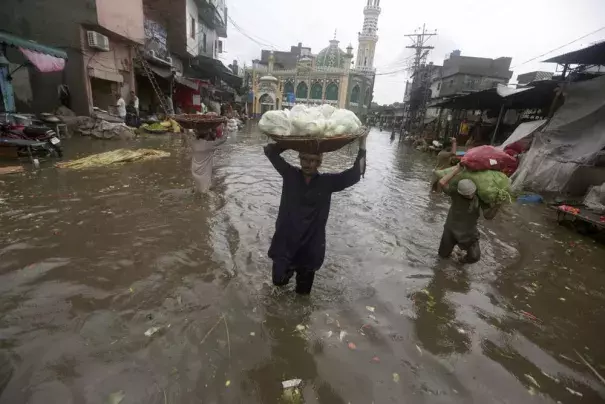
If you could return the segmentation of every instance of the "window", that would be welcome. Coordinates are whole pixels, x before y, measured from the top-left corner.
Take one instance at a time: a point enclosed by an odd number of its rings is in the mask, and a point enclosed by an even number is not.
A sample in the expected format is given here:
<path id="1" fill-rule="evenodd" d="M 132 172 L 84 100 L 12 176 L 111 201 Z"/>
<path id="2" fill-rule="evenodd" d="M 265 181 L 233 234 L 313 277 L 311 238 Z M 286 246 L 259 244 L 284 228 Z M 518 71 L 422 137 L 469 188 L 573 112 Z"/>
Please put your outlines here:
<path id="1" fill-rule="evenodd" d="M 441 87 L 441 82 L 439 82 L 437 86 L 437 91 L 439 91 Z"/>
<path id="2" fill-rule="evenodd" d="M 196 22 L 195 17 L 191 16 L 190 17 L 190 35 L 192 39 L 195 39 L 196 37 Z"/>
<path id="3" fill-rule="evenodd" d="M 205 53 L 207 53 L 207 34 L 204 32 L 202 36 L 202 51 Z"/>
<path id="4" fill-rule="evenodd" d="M 449 86 L 452 87 L 453 87 L 454 81 L 452 78 L 449 82 Z"/>
<path id="5" fill-rule="evenodd" d="M 223 53 L 223 42 L 219 40 L 217 42 L 217 52 L 219 53 Z"/>

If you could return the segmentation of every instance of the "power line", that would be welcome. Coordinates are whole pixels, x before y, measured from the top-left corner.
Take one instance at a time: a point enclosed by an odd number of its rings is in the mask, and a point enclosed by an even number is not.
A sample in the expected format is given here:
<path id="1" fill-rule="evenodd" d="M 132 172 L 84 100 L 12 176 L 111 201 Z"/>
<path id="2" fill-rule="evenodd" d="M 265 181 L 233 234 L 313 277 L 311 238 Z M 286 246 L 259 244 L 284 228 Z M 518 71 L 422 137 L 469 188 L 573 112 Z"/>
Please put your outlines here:
<path id="1" fill-rule="evenodd" d="M 519 67 L 535 60 L 543 57 L 553 52 L 561 49 L 594 34 L 603 30 L 605 30 L 605 26 L 604 26 L 600 28 L 587 34 L 575 39 L 574 40 L 547 52 L 532 58 L 526 61 L 511 68 L 512 69 Z"/>
<path id="2" fill-rule="evenodd" d="M 259 45 L 265 47 L 269 47 L 277 51 L 277 47 L 273 44 L 257 36 L 257 40 L 251 35 L 253 34 L 248 34 L 245 30 L 234 21 L 232 17 L 228 16 L 228 20 L 236 30 L 249 39 Z M 263 42 L 260 41 L 265 41 Z"/>

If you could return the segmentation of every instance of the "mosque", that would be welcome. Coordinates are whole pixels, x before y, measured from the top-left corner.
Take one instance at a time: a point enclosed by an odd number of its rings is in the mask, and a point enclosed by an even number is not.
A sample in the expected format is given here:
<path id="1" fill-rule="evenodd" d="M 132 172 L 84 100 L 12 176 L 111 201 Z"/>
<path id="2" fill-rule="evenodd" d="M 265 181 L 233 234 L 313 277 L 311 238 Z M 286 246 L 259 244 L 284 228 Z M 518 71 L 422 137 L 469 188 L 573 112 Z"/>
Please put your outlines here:
<path id="1" fill-rule="evenodd" d="M 250 115 L 257 117 L 268 110 L 290 108 L 296 104 L 305 104 L 310 105 L 327 103 L 339 108 L 345 108 L 354 112 L 360 117 L 365 117 L 371 102 L 375 77 L 374 58 L 375 50 L 378 39 L 377 30 L 378 19 L 381 11 L 380 0 L 368 0 L 364 12 L 363 30 L 359 33 L 357 54 L 353 55 L 353 48 L 351 44 L 344 50 L 340 48 L 336 36 L 330 41 L 328 46 L 315 55 L 311 52 L 311 48 L 303 47 L 301 42 L 296 46 L 292 46 L 289 52 L 263 50 L 261 59 L 253 61 L 252 67 L 244 70 L 246 81 L 250 89 L 247 108 Z"/>

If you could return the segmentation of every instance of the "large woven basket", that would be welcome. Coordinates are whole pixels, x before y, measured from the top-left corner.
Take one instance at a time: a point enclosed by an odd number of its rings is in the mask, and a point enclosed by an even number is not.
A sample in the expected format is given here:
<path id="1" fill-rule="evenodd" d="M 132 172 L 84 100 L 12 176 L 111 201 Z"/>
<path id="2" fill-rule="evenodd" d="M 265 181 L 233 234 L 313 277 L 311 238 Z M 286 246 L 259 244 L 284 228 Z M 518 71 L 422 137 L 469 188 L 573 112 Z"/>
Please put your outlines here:
<path id="1" fill-rule="evenodd" d="M 340 149 L 351 143 L 362 136 L 366 135 L 368 131 L 366 128 L 363 128 L 355 134 L 348 134 L 326 138 L 319 137 L 285 136 L 276 135 L 265 133 L 281 147 L 303 153 L 316 154 L 332 152 Z"/>
<path id="2" fill-rule="evenodd" d="M 185 129 L 191 129 L 202 132 L 209 130 L 213 130 L 222 124 L 227 122 L 227 118 L 218 116 L 209 118 L 203 115 L 193 114 L 180 114 L 172 117 L 179 125 Z"/>

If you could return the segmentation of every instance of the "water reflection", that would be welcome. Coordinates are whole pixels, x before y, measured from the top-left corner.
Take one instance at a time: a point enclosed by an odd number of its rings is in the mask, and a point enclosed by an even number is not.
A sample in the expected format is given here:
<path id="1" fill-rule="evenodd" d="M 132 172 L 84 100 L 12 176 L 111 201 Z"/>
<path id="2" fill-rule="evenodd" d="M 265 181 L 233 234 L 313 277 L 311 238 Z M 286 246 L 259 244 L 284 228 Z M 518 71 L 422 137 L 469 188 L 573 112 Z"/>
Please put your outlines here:
<path id="1" fill-rule="evenodd" d="M 328 226 L 327 257 L 309 301 L 297 300 L 290 289 L 278 297 L 270 293 L 270 263 L 266 255 L 277 212 L 282 180 L 262 155 L 263 135 L 243 132 L 217 152 L 213 192 L 201 198 L 190 193 L 189 157 L 179 138 L 150 137 L 126 144 L 71 139 L 67 158 L 106 150 L 110 147 L 152 147 L 171 151 L 170 159 L 79 172 L 59 171 L 49 167 L 34 174 L 2 178 L 0 189 L 0 355 L 0 403 L 44 402 L 105 403 L 113 393 L 123 392 L 125 403 L 275 403 L 281 396 L 281 380 L 304 378 L 303 394 L 307 403 L 496 402 L 600 402 L 605 393 L 589 370 L 573 356 L 577 349 L 600 371 L 605 372 L 605 351 L 600 332 L 605 326 L 605 279 L 600 271 L 605 255 L 603 247 L 557 226 L 541 208 L 513 206 L 496 221 L 482 224 L 482 262 L 468 268 L 435 256 L 449 202 L 443 196 L 428 194 L 433 160 L 398 141 L 390 143 L 389 133 L 372 132 L 368 140 L 368 168 L 365 180 L 334 198 Z M 353 148 L 326 156 L 324 171 L 338 171 L 350 166 L 356 154 Z M 151 326 L 161 329 L 150 338 L 143 334 Z M 231 337 L 222 322 L 204 339 L 223 315 Z M 310 326 L 303 335 L 295 329 L 301 323 Z M 295 161 L 295 153 L 287 153 L 286 158 Z M 340 342 L 339 331 L 348 333 Z"/>

